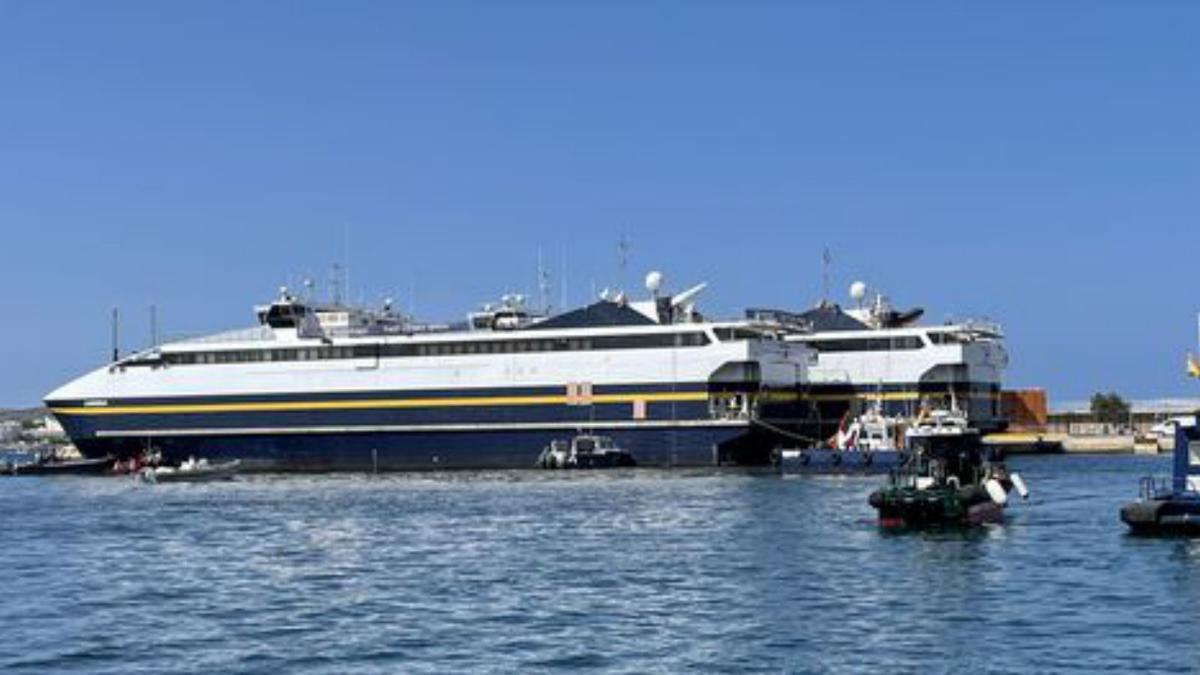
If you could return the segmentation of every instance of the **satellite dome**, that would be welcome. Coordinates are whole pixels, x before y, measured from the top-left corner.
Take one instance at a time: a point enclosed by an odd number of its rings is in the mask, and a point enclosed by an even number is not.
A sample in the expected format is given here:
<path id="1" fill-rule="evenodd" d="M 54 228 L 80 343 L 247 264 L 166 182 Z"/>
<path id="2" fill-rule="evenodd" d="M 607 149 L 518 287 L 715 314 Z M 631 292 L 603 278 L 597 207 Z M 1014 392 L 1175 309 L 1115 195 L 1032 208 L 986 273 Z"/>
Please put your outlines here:
<path id="1" fill-rule="evenodd" d="M 861 301 L 866 297 L 867 291 L 867 285 L 861 281 L 856 281 L 850 285 L 849 294 L 852 299 L 856 301 Z"/>
<path id="2" fill-rule="evenodd" d="M 663 279 L 663 275 L 660 271 L 655 270 L 648 273 L 645 278 L 645 288 L 652 294 L 656 294 L 661 290 Z"/>

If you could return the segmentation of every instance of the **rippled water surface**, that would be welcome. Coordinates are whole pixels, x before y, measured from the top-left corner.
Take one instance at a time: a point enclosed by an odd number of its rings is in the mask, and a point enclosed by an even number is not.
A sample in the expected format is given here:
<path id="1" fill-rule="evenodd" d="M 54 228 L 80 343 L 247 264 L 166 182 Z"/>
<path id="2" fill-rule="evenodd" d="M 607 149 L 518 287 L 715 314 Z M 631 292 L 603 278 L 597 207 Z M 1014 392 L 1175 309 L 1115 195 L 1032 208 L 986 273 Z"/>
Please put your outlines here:
<path id="1" fill-rule="evenodd" d="M 1200 542 L 1131 538 L 1115 516 L 1120 503 L 1135 495 L 1140 474 L 1168 471 L 1167 459 L 1059 457 L 1015 460 L 1036 494 L 1009 510 L 1009 524 L 971 533 L 884 534 L 875 528 L 865 499 L 879 479 L 792 478 L 727 472 L 497 473 L 247 478 L 228 484 L 149 486 L 122 479 L 0 479 L 0 570 L 6 580 L 0 602 L 0 670 L 95 672 L 535 672 L 539 671 L 710 672 L 1177 672 L 1200 669 Z"/>

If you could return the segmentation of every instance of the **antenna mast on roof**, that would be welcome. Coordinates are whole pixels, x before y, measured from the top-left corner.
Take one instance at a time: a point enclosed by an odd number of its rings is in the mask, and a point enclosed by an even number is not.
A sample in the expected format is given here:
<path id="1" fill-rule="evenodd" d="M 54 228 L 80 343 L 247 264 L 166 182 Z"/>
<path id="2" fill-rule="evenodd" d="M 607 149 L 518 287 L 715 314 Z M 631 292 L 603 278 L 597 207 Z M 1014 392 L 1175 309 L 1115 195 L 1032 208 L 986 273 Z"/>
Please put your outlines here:
<path id="1" fill-rule="evenodd" d="M 622 233 L 618 242 L 619 270 L 618 287 L 623 283 L 628 261 L 629 252 L 631 248 L 631 244 L 625 233 Z"/>
<path id="2" fill-rule="evenodd" d="M 822 296 L 821 301 L 823 305 L 828 303 L 829 299 L 829 271 L 832 260 L 832 256 L 829 247 L 826 245 L 823 252 L 822 259 Z"/>
<path id="3" fill-rule="evenodd" d="M 561 248 L 560 273 L 560 311 L 566 311 L 568 306 L 567 277 L 567 261 L 566 244 L 564 243 Z"/>
<path id="4" fill-rule="evenodd" d="M 331 274 L 331 283 L 332 301 L 334 305 L 341 305 L 343 294 L 343 269 L 341 263 L 333 263 Z"/>
<path id="5" fill-rule="evenodd" d="M 119 311 L 117 307 L 113 307 L 111 318 L 111 331 L 112 353 L 112 359 L 114 363 L 119 360 Z"/>
<path id="6" fill-rule="evenodd" d="M 542 249 L 539 245 L 538 250 L 538 285 L 540 297 L 540 308 L 544 313 L 549 314 L 551 301 L 549 293 L 550 291 L 550 275 L 548 270 L 543 263 L 543 254 Z"/>
<path id="7" fill-rule="evenodd" d="M 344 225 L 343 250 L 343 254 L 345 294 L 348 303 L 353 303 L 352 298 L 350 280 L 350 225 Z"/>

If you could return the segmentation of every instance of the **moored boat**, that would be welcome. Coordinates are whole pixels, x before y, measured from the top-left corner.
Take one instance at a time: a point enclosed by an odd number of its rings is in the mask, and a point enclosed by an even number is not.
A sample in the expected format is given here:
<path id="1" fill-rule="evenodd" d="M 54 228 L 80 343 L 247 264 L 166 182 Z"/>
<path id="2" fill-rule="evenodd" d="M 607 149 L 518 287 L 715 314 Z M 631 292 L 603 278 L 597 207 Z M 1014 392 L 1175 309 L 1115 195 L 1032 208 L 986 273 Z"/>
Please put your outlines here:
<path id="1" fill-rule="evenodd" d="M 1151 477 L 1143 478 L 1140 483 L 1139 500 L 1123 505 L 1120 511 L 1120 517 L 1134 535 L 1200 535 L 1200 425 L 1179 423 L 1174 426 L 1173 472 L 1169 482 Z"/>
<path id="2" fill-rule="evenodd" d="M 138 474 L 144 481 L 151 483 L 189 483 L 208 482 L 232 480 L 236 475 L 241 461 L 235 460 L 214 464 L 203 458 L 199 459 L 189 458 L 177 467 L 168 466 L 146 467 Z"/>
<path id="3" fill-rule="evenodd" d="M 27 463 L 12 463 L 6 466 L 6 472 L 15 476 L 87 475 L 103 475 L 109 473 L 113 463 L 111 459 L 106 457 L 69 460 L 61 460 L 49 459 Z"/>
<path id="4" fill-rule="evenodd" d="M 852 420 L 847 412 L 835 435 L 823 447 L 780 449 L 776 459 L 779 470 L 785 475 L 798 474 L 857 474 L 886 473 L 900 465 L 905 453 L 897 439 L 902 437 L 905 424 L 903 419 L 883 415 L 878 404 Z"/>
<path id="5" fill-rule="evenodd" d="M 1126 504 L 1120 509 L 1120 517 L 1135 535 L 1200 535 L 1200 426 L 1196 415 L 1173 418 L 1168 427 L 1173 432 L 1172 457 L 1172 475 L 1169 483 L 1149 476 L 1141 480 L 1138 501 Z M 1188 377 L 1200 379 L 1200 360 L 1189 352 L 1185 361 Z M 1200 339 L 1200 317 L 1198 317 L 1198 339 Z"/>
<path id="6" fill-rule="evenodd" d="M 619 446 L 610 437 L 591 434 L 580 434 L 568 440 L 556 439 L 548 445 L 538 459 L 537 466 L 549 469 L 578 469 L 631 467 L 636 466 L 636 461 L 630 453 Z"/>

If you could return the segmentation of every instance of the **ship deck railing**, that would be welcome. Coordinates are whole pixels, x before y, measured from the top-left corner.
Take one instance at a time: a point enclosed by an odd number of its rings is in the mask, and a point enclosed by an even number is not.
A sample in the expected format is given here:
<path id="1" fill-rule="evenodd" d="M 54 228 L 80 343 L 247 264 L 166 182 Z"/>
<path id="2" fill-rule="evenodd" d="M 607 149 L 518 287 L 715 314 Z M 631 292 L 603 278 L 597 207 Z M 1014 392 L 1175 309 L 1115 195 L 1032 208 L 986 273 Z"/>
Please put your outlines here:
<path id="1" fill-rule="evenodd" d="M 999 338 L 1003 338 L 1003 333 L 1001 325 L 996 321 L 985 319 L 971 318 L 967 318 L 956 321 L 952 320 L 947 324 L 963 331 Z"/>
<path id="2" fill-rule="evenodd" d="M 241 342 L 270 342 L 276 339 L 275 333 L 265 325 L 251 328 L 240 329 L 205 335 L 179 335 L 173 336 L 166 341 L 176 344 L 190 345 L 203 344 L 217 344 Z"/>
<path id="3" fill-rule="evenodd" d="M 1139 498 L 1144 501 L 1149 501 L 1167 499 L 1194 499 L 1200 502 L 1200 493 L 1190 487 L 1181 492 L 1177 492 L 1174 488 L 1174 482 L 1172 478 L 1148 476 L 1139 479 Z"/>

